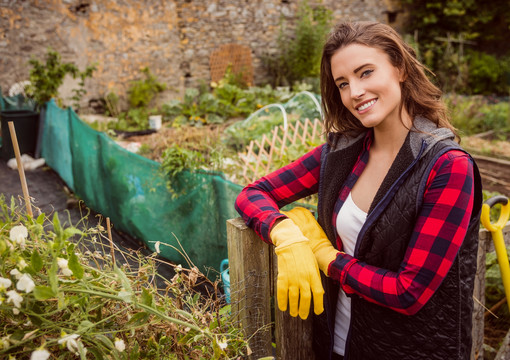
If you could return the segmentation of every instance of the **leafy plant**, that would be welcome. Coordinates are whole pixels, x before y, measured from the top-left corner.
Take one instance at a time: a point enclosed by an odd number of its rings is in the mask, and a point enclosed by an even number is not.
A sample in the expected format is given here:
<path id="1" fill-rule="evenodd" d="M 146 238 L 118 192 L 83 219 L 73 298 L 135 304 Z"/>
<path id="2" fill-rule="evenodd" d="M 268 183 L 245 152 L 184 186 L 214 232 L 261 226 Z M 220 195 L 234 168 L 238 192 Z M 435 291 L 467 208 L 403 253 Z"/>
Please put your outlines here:
<path id="1" fill-rule="evenodd" d="M 109 92 L 104 98 L 106 106 L 106 114 L 110 116 L 117 117 L 118 117 L 120 113 L 119 102 L 119 96 L 114 92 Z"/>
<path id="2" fill-rule="evenodd" d="M 469 70 L 468 85 L 469 93 L 490 95 L 494 93 L 507 95 L 510 88 L 510 55 L 505 58 L 497 58 L 496 56 L 485 53 L 474 51 L 468 52 Z"/>
<path id="3" fill-rule="evenodd" d="M 282 124 L 283 122 L 283 117 L 281 111 L 270 111 L 273 109 L 265 108 L 256 116 L 251 117 L 244 121 L 237 122 L 227 128 L 224 133 L 223 137 L 225 144 L 237 151 L 241 151 L 253 140 L 257 140 L 262 138 L 262 136 L 270 134 L 273 128 Z"/>
<path id="4" fill-rule="evenodd" d="M 246 89 L 252 85 L 248 84 L 245 78 L 243 70 L 235 72 L 232 70 L 232 66 L 228 65 L 226 69 L 225 74 L 223 77 L 223 82 L 240 87 L 238 88 Z"/>
<path id="5" fill-rule="evenodd" d="M 175 265 L 176 275 L 171 279 L 162 278 L 156 271 L 156 254 L 148 257 L 136 252 L 121 254 L 127 263 L 117 264 L 108 247 L 97 237 L 104 237 L 105 229 L 100 226 L 79 230 L 76 226 L 64 227 L 55 212 L 52 222 L 42 214 L 35 220 L 18 211 L 13 198 L 9 207 L 0 196 L 0 320 L 2 324 L 0 331 L 0 358 L 65 359 L 72 357 L 103 359 L 231 359 L 246 355 L 249 350 L 239 328 L 235 326 L 229 313 L 230 309 L 212 296 L 201 295 L 193 290 L 198 280 L 206 281 L 195 266 L 188 270 Z M 155 243 L 156 251 L 165 244 Z M 217 282 L 210 287 L 216 290 Z"/>
<path id="6" fill-rule="evenodd" d="M 322 49 L 326 36 L 330 29 L 332 18 L 332 12 L 322 5 L 310 6 L 307 1 L 301 1 L 298 6 L 297 21 L 296 26 L 288 30 L 289 24 L 282 20 L 278 41 L 279 53 L 275 56 L 268 56 L 264 61 L 268 70 L 276 81 L 274 85 L 291 84 L 310 78 L 317 78 L 319 74 Z M 293 34 L 289 35 L 291 31 Z"/>
<path id="7" fill-rule="evenodd" d="M 46 55 L 46 60 L 44 64 L 35 58 L 30 59 L 29 63 L 32 67 L 29 78 L 30 82 L 27 91 L 28 95 L 35 100 L 39 107 L 43 106 L 48 101 L 55 97 L 61 103 L 58 91 L 63 82 L 66 75 L 70 75 L 74 78 L 80 78 L 79 89 L 73 89 L 74 94 L 72 98 L 77 105 L 80 99 L 86 92 L 84 89 L 84 83 L 85 79 L 92 76 L 92 72 L 96 70 L 96 65 L 88 66 L 82 73 L 74 63 L 63 63 L 59 53 L 53 50 L 49 49 Z"/>
<path id="8" fill-rule="evenodd" d="M 180 147 L 179 145 L 173 145 L 163 152 L 161 164 L 161 170 L 166 179 L 166 186 L 174 198 L 175 198 L 183 194 L 177 189 L 182 181 L 181 175 L 186 170 L 192 171 L 200 168 L 204 163 L 204 156 L 199 152 Z"/>
<path id="9" fill-rule="evenodd" d="M 143 130 L 148 128 L 148 116 L 151 111 L 145 108 L 130 108 L 127 112 L 123 112 L 118 115 L 117 121 L 113 121 L 109 123 L 109 127 L 112 129 L 124 131 L 132 131 Z"/>
<path id="10" fill-rule="evenodd" d="M 177 100 L 173 100 L 168 103 L 163 105 L 161 109 L 164 115 L 172 120 L 172 124 L 177 127 L 185 125 L 197 126 L 201 126 L 205 124 L 214 124 L 221 123 L 225 120 L 219 114 L 219 102 L 210 92 L 201 93 L 198 89 L 192 88 L 187 88 L 182 101 Z"/>
<path id="11" fill-rule="evenodd" d="M 450 111 L 452 124 L 460 130 L 463 135 L 471 135 L 481 133 L 492 130 L 497 130 L 495 132 L 496 136 L 506 139 L 510 130 L 510 104 L 505 101 L 497 101 L 489 102 L 489 98 L 481 96 L 472 96 L 450 95 L 444 98 Z"/>
<path id="12" fill-rule="evenodd" d="M 150 71 L 148 67 L 144 67 L 141 71 L 145 78 L 141 80 L 139 80 L 132 82 L 131 86 L 128 90 L 128 101 L 131 106 L 137 108 L 143 107 L 147 107 L 155 96 L 166 89 L 166 84 L 160 83 L 154 75 Z"/>
<path id="13" fill-rule="evenodd" d="M 423 61 L 438 75 L 444 92 L 455 91 L 467 94 L 476 94 L 495 93 L 499 95 L 508 95 L 508 79 L 500 76 L 497 81 L 491 80 L 492 74 L 499 73 L 501 66 L 493 61 L 504 62 L 510 55 L 510 47 L 502 45 L 507 43 L 508 31 L 510 24 L 510 8 L 503 2 L 486 2 L 467 0 L 450 1 L 446 0 L 418 1 L 414 0 L 400 0 L 405 10 L 407 20 L 404 27 L 404 32 L 411 34 L 417 33 L 419 52 Z M 481 75 L 485 83 L 479 82 Z M 508 65 L 505 70 L 508 75 Z M 482 62 L 485 57 L 487 63 Z"/>

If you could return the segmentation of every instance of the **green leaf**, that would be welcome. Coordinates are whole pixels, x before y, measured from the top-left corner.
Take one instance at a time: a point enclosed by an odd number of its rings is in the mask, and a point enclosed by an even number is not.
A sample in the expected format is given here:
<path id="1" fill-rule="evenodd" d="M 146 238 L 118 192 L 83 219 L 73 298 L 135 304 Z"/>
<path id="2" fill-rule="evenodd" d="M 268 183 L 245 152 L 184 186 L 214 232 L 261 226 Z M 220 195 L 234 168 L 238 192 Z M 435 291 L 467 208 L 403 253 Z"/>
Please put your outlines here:
<path id="1" fill-rule="evenodd" d="M 32 269 L 36 272 L 38 272 L 42 270 L 43 266 L 43 262 L 37 250 L 37 249 L 34 248 L 34 250 L 31 256 L 31 263 Z"/>
<path id="2" fill-rule="evenodd" d="M 88 352 L 92 354 L 96 360 L 104 360 L 104 358 L 101 352 L 97 349 L 93 347 L 89 347 L 87 348 Z"/>
<path id="3" fill-rule="evenodd" d="M 78 344 L 78 351 L 80 356 L 80 360 L 86 360 L 86 355 L 87 349 L 86 349 L 81 341 L 80 341 L 76 344 Z"/>
<path id="4" fill-rule="evenodd" d="M 153 297 L 151 293 L 145 288 L 142 288 L 141 301 L 141 303 L 150 307 L 152 307 L 153 303 Z"/>
<path id="5" fill-rule="evenodd" d="M 106 348 L 110 350 L 114 349 L 114 345 L 112 341 L 107 337 L 103 335 L 96 335 L 95 338 L 101 342 Z"/>
<path id="6" fill-rule="evenodd" d="M 84 333 L 88 331 L 94 327 L 94 323 L 91 323 L 93 322 L 86 320 L 84 320 L 79 324 L 78 329 L 78 333 Z"/>
<path id="7" fill-rule="evenodd" d="M 57 294 L 58 292 L 58 280 L 57 276 L 58 268 L 57 258 L 53 258 L 53 262 L 48 274 L 50 286 L 53 293 Z"/>
<path id="8" fill-rule="evenodd" d="M 149 314 L 146 312 L 139 312 L 132 316 L 130 320 L 129 320 L 127 324 L 131 326 L 140 326 L 144 324 L 149 320 L 150 314 Z"/>
<path id="9" fill-rule="evenodd" d="M 53 218 L 53 224 L 54 230 L 57 235 L 60 234 L 62 229 L 61 228 L 60 221 L 58 217 L 58 213 L 56 212 L 55 211 Z"/>
<path id="10" fill-rule="evenodd" d="M 221 309 L 220 307 L 219 313 L 221 316 L 225 315 L 230 314 L 231 310 L 231 306 L 230 304 L 225 306 L 224 305 Z"/>
<path id="11" fill-rule="evenodd" d="M 40 301 L 49 299 L 55 297 L 56 294 L 54 293 L 50 287 L 44 286 L 36 286 L 34 289 L 33 293 L 35 298 Z"/>
<path id="12" fill-rule="evenodd" d="M 114 271 L 118 276 L 123 288 L 128 292 L 132 294 L 133 292 L 130 282 L 122 270 L 120 269 L 115 265 L 114 266 Z"/>
<path id="13" fill-rule="evenodd" d="M 53 218 L 53 223 L 54 231 L 56 235 L 55 242 L 56 250 L 59 250 L 62 242 L 63 240 L 63 233 L 58 216 L 58 214 L 59 213 L 55 212 Z"/>
<path id="14" fill-rule="evenodd" d="M 80 235 L 84 234 L 78 229 L 74 227 L 69 227 L 64 230 L 64 239 L 67 239 L 75 235 Z"/>
<path id="15" fill-rule="evenodd" d="M 77 255 L 73 252 L 69 254 L 68 265 L 69 269 L 72 271 L 74 276 L 79 279 L 82 279 L 84 274 L 84 270 L 82 266 L 79 262 Z"/>
<path id="16" fill-rule="evenodd" d="M 42 225 L 44 222 L 45 214 L 43 213 L 41 213 L 36 220 L 36 223 L 40 225 Z"/>

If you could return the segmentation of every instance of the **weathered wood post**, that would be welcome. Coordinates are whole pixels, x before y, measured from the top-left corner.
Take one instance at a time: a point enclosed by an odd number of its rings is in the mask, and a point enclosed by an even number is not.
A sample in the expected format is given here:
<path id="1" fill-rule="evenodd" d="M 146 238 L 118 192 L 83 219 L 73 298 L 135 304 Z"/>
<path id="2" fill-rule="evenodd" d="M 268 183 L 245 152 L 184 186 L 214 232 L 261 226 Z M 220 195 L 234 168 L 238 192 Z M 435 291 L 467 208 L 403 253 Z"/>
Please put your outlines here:
<path id="1" fill-rule="evenodd" d="M 491 233 L 484 229 L 479 231 L 479 242 L 477 260 L 477 270 L 475 280 L 473 297 L 474 299 L 474 304 L 472 320 L 473 324 L 472 335 L 473 339 L 471 359 L 474 360 L 483 360 L 484 323 L 485 303 L 485 286 L 486 260 L 487 247 L 491 242 Z"/>
<path id="2" fill-rule="evenodd" d="M 277 259 L 273 247 L 262 242 L 255 232 L 247 227 L 242 218 L 227 220 L 227 228 L 230 274 L 232 312 L 237 315 L 247 337 L 251 338 L 249 342 L 253 359 L 264 356 L 276 355 L 276 359 L 314 360 L 311 338 L 312 315 L 305 321 L 290 316 L 288 312 L 282 312 L 276 309 L 274 291 L 276 285 L 277 267 L 276 263 Z M 276 350 L 272 351 L 271 343 L 274 335 Z M 271 322 L 274 318 L 274 329 Z"/>
<path id="3" fill-rule="evenodd" d="M 292 317 L 287 310 L 285 313 L 275 308 L 275 331 L 276 353 L 277 359 L 315 360 L 315 356 L 312 349 L 312 328 L 313 302 L 312 302 L 309 315 L 306 321 L 298 317 Z M 277 277 L 277 255 L 272 250 L 273 262 L 273 288 L 276 289 Z"/>
<path id="4" fill-rule="evenodd" d="M 229 259 L 232 314 L 235 314 L 249 341 L 249 345 L 252 352 L 249 358 L 254 359 L 272 355 L 271 326 L 271 264 L 270 249 L 268 245 L 262 242 L 255 232 L 247 227 L 241 218 L 227 220 L 228 255 Z"/>

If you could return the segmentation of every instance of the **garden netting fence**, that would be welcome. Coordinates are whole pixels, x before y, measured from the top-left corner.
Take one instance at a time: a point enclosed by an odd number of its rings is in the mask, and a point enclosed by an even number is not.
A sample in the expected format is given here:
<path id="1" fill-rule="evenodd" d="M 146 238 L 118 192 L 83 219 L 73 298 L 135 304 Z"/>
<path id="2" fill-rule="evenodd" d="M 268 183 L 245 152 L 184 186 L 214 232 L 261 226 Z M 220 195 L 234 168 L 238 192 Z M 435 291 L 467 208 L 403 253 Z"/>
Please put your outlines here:
<path id="1" fill-rule="evenodd" d="M 171 261 L 187 265 L 187 257 L 205 273 L 212 269 L 216 270 L 208 276 L 214 279 L 219 271 L 221 261 L 227 257 L 226 220 L 239 216 L 234 208 L 234 202 L 242 187 L 229 181 L 220 173 L 201 171 L 195 172 L 185 171 L 172 181 L 175 197 L 167 190 L 165 176 L 160 171 L 160 164 L 124 149 L 105 134 L 95 130 L 81 120 L 71 108 L 65 110 L 58 107 L 53 100 L 47 103 L 42 136 L 41 154 L 51 168 L 56 171 L 74 193 L 95 211 L 110 218 L 116 228 L 142 240 L 151 250 L 155 250 L 156 243 L 160 242 L 160 255 Z"/>

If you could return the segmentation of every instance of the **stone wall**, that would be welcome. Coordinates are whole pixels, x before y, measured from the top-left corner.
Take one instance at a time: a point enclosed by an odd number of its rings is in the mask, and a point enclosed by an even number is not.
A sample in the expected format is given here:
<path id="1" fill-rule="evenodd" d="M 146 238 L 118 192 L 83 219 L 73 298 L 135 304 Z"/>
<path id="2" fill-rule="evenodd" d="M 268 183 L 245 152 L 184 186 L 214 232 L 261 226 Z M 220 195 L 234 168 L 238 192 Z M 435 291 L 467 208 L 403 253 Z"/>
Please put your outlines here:
<path id="1" fill-rule="evenodd" d="M 249 46 L 252 50 L 255 83 L 260 84 L 269 81 L 261 60 L 264 55 L 276 52 L 280 20 L 293 21 L 298 5 L 298 0 L 128 0 L 0 0 L 0 84 L 5 94 L 13 83 L 27 79 L 29 71 L 28 61 L 32 55 L 42 60 L 48 46 L 60 52 L 64 61 L 72 61 L 82 69 L 88 64 L 97 63 L 97 70 L 87 82 L 87 98 L 99 98 L 111 91 L 124 95 L 131 81 L 141 77 L 140 69 L 147 66 L 157 76 L 158 80 L 167 84 L 166 98 L 174 97 L 188 87 L 210 79 L 209 55 L 222 44 L 237 43 Z M 390 0 L 322 0 L 322 4 L 333 11 L 335 19 L 372 20 L 387 22 L 389 12 L 394 11 Z M 75 84 L 67 80 L 61 92 L 66 95 Z M 318 2 L 308 1 L 312 5 Z"/>

